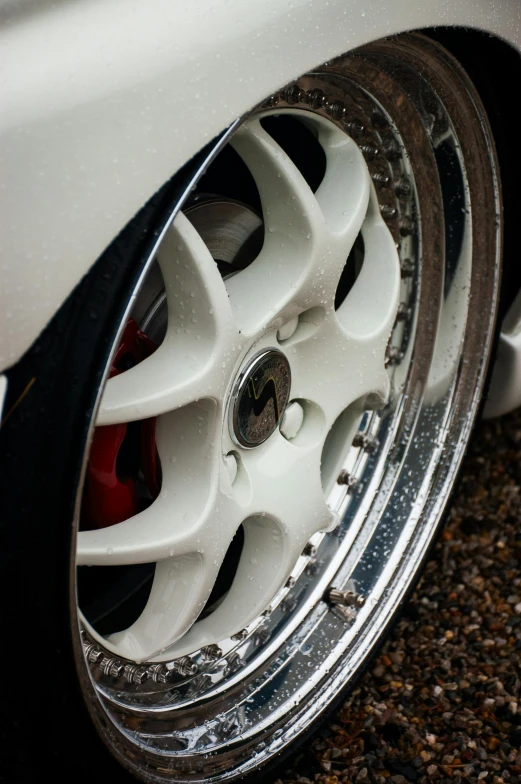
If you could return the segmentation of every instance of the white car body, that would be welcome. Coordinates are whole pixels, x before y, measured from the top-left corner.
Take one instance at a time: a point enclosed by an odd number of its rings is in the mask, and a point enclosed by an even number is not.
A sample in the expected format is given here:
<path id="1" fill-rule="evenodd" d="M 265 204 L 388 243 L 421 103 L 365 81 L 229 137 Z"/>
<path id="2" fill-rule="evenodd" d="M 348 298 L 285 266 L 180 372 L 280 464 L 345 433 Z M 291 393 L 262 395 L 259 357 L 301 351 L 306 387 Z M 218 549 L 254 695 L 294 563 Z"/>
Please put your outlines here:
<path id="1" fill-rule="evenodd" d="M 67 4 L 20 2 L 0 2 L 0 52 L 2 79 L 0 114 L 2 253 L 0 324 L 0 370 L 6 369 L 20 358 L 109 243 L 161 185 L 212 138 L 268 94 L 317 65 L 351 49 L 389 34 L 433 26 L 461 25 L 488 31 L 521 51 L 521 7 L 518 0 L 501 0 L 501 10 L 488 0 L 418 0 L 362 0 L 323 0 L 199 0 L 190 3 L 179 0 L 151 0 L 131 3 L 126 0 L 72 0 Z M 490 413 L 500 413 L 521 404 L 521 341 L 504 339 L 509 343 L 501 377 L 494 387 Z M 521 307 L 510 316 L 509 335 L 521 335 Z"/>

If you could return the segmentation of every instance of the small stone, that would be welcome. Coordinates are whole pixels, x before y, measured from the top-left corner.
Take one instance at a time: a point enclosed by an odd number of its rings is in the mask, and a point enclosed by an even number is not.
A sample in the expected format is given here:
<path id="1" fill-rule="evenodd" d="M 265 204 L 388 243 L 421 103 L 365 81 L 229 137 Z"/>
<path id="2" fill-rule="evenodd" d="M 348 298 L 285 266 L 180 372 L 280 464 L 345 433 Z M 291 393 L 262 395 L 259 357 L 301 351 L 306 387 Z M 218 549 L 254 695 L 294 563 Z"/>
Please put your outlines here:
<path id="1" fill-rule="evenodd" d="M 436 774 L 438 769 L 437 766 L 438 765 L 432 764 L 428 766 L 426 770 L 427 775 L 432 776 Z"/>

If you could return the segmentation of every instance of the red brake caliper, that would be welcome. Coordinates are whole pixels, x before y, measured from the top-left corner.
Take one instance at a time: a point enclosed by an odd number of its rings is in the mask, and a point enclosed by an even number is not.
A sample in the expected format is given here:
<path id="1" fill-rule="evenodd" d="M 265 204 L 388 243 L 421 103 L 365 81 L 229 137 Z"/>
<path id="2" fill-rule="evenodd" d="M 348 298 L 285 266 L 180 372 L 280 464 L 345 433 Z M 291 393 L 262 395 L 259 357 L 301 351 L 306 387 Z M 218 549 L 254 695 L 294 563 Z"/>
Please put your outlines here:
<path id="1" fill-rule="evenodd" d="M 94 434 L 88 464 L 82 511 L 82 529 L 103 528 L 123 521 L 138 513 L 144 507 L 138 496 L 137 483 L 137 474 L 140 468 L 152 500 L 159 494 L 160 486 L 155 435 L 156 419 L 152 418 L 135 423 L 126 423 L 96 427 Z M 120 374 L 152 354 L 156 348 L 155 344 L 140 330 L 133 319 L 129 319 L 113 361 L 110 372 L 110 377 Z M 128 475 L 122 475 L 118 461 L 123 449 L 139 449 L 139 455 L 134 455 L 134 470 Z M 129 428 L 137 429 L 131 442 Z"/>

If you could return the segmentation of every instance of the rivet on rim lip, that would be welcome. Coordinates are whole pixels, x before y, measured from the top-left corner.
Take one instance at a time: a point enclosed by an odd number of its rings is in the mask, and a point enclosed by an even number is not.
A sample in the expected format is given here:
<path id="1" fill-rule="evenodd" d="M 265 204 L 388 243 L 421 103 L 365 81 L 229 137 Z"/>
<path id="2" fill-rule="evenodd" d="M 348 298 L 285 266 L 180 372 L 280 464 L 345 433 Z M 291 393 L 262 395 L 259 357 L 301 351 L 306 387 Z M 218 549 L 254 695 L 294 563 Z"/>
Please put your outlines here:
<path id="1" fill-rule="evenodd" d="M 393 160 L 401 157 L 401 151 L 399 146 L 394 139 L 387 139 L 382 142 L 382 150 L 384 154 L 389 160 Z"/>
<path id="2" fill-rule="evenodd" d="M 278 105 L 278 104 L 280 100 L 280 96 L 279 94 L 275 94 L 271 96 L 264 102 L 264 105 L 268 108 L 272 108 Z"/>
<path id="3" fill-rule="evenodd" d="M 340 102 L 336 101 L 335 102 L 327 103 L 325 107 L 327 112 L 329 113 L 332 118 L 339 120 L 345 118 L 346 109 L 345 105 Z"/>
<path id="4" fill-rule="evenodd" d="M 124 667 L 124 672 L 125 680 L 129 683 L 139 684 L 143 684 L 148 678 L 148 673 L 146 668 L 144 668 L 137 664 L 129 664 Z"/>
<path id="5" fill-rule="evenodd" d="M 287 596 L 281 603 L 280 608 L 283 613 L 288 613 L 293 611 L 297 605 L 297 601 L 295 597 Z"/>
<path id="6" fill-rule="evenodd" d="M 388 346 L 386 350 L 386 365 L 390 364 L 391 365 L 397 364 L 404 358 L 404 354 L 399 348 L 392 346 Z"/>
<path id="7" fill-rule="evenodd" d="M 413 222 L 409 216 L 403 216 L 400 221 L 399 227 L 401 236 L 408 236 L 413 234 L 414 228 Z"/>
<path id="8" fill-rule="evenodd" d="M 312 108 L 317 109 L 324 107 L 326 100 L 325 95 L 322 90 L 318 89 L 314 89 L 305 93 L 305 100 Z"/>
<path id="9" fill-rule="evenodd" d="M 338 484 L 347 486 L 348 489 L 354 489 L 358 484 L 358 479 L 352 475 L 344 469 L 340 473 L 337 478 L 337 482 Z"/>
<path id="10" fill-rule="evenodd" d="M 399 304 L 396 315 L 396 321 L 403 321 L 408 320 L 411 316 L 412 308 L 405 303 L 403 302 Z"/>
<path id="11" fill-rule="evenodd" d="M 353 446 L 356 447 L 361 448 L 370 453 L 375 451 L 379 445 L 379 440 L 375 436 L 363 433 L 357 433 L 353 440 Z"/>
<path id="12" fill-rule="evenodd" d="M 287 88 L 284 94 L 285 100 L 290 104 L 295 104 L 300 102 L 303 100 L 305 93 L 297 84 L 293 84 Z"/>
<path id="13" fill-rule="evenodd" d="M 389 174 L 378 172 L 376 172 L 371 175 L 373 181 L 378 183 L 384 187 L 389 185 L 391 181 L 391 178 Z"/>
<path id="14" fill-rule="evenodd" d="M 99 649 L 92 643 L 84 643 L 84 650 L 85 656 L 88 662 L 96 664 L 103 658 L 103 652 Z"/>
<path id="15" fill-rule="evenodd" d="M 173 669 L 181 675 L 184 676 L 188 676 L 193 675 L 197 672 L 198 668 L 197 666 L 189 656 L 185 656 L 178 659 L 173 662 Z"/>
<path id="16" fill-rule="evenodd" d="M 363 153 L 368 160 L 371 160 L 378 155 L 380 151 L 379 148 L 374 145 L 370 144 L 363 144 L 359 146 Z"/>
<path id="17" fill-rule="evenodd" d="M 402 260 L 400 265 L 401 269 L 401 278 L 409 278 L 413 276 L 415 267 L 414 262 L 410 259 L 407 258 Z"/>
<path id="18" fill-rule="evenodd" d="M 240 641 L 244 640 L 248 636 L 248 632 L 246 629 L 242 629 L 235 634 L 231 636 L 231 639 L 235 641 Z"/>
<path id="19" fill-rule="evenodd" d="M 264 644 L 270 639 L 271 635 L 270 631 L 267 629 L 261 629 L 256 632 L 254 639 L 255 644 L 259 646 Z"/>
<path id="20" fill-rule="evenodd" d="M 356 135 L 361 134 L 365 130 L 365 126 L 357 120 L 352 120 L 345 123 L 345 127 L 348 132 L 352 135 Z M 378 152 L 378 148 L 374 147 L 375 153 L 376 155 Z"/>
<path id="21" fill-rule="evenodd" d="M 235 652 L 228 657 L 227 662 L 227 668 L 231 673 L 235 672 L 242 667 L 244 663 L 240 655 Z"/>
<path id="22" fill-rule="evenodd" d="M 304 548 L 302 554 L 305 556 L 313 557 L 316 555 L 317 549 L 315 545 L 310 542 L 308 542 Z"/>
<path id="23" fill-rule="evenodd" d="M 152 680 L 157 683 L 166 683 L 170 678 L 170 673 L 168 669 L 162 664 L 153 664 L 148 667 L 148 673 Z"/>
<path id="24" fill-rule="evenodd" d="M 290 589 L 294 587 L 295 583 L 295 579 L 293 576 L 289 576 L 285 584 L 285 587 Z"/>
<path id="25" fill-rule="evenodd" d="M 209 661 L 215 661 L 222 657 L 223 653 L 220 647 L 216 644 L 212 644 L 202 648 L 201 652 L 204 658 Z"/>
<path id="26" fill-rule="evenodd" d="M 410 183 L 408 179 L 404 177 L 400 177 L 396 182 L 394 188 L 396 194 L 404 196 L 409 195 L 410 191 L 411 191 L 411 187 Z"/>
<path id="27" fill-rule="evenodd" d="M 397 212 L 396 208 L 386 204 L 381 204 L 380 206 L 380 210 L 382 217 L 387 218 L 394 218 Z"/>
<path id="28" fill-rule="evenodd" d="M 112 657 L 104 657 L 98 664 L 99 667 L 105 675 L 111 677 L 118 678 L 122 676 L 125 669 L 125 665 L 119 660 Z"/>

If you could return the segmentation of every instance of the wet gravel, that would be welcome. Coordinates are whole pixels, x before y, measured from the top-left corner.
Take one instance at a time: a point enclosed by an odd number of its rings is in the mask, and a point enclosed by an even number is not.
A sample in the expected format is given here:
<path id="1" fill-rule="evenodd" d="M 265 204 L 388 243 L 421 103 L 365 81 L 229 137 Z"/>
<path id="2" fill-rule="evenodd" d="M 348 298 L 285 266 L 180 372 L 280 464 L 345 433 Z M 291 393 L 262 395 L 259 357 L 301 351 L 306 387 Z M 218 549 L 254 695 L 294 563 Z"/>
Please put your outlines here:
<path id="1" fill-rule="evenodd" d="M 480 424 L 450 516 L 428 563 L 421 582 L 391 636 L 349 700 L 296 759 L 280 781 L 327 784 L 387 784 L 469 782 L 521 784 L 521 411 L 500 421 Z"/>

